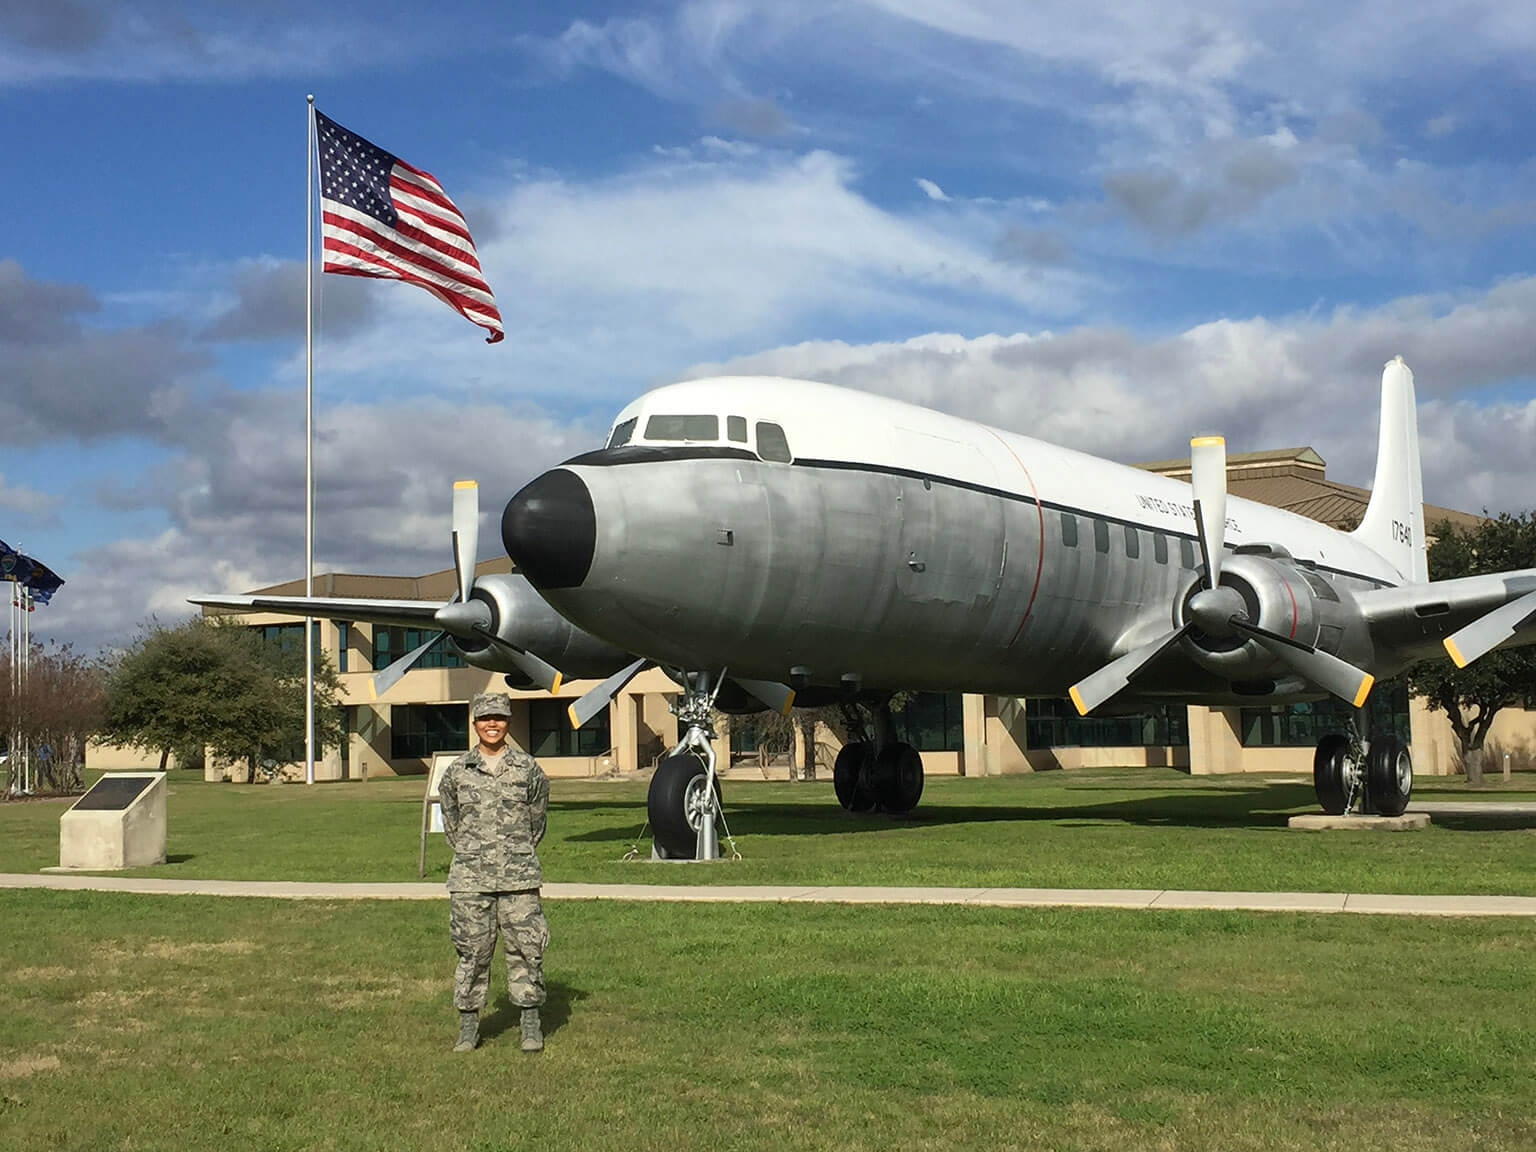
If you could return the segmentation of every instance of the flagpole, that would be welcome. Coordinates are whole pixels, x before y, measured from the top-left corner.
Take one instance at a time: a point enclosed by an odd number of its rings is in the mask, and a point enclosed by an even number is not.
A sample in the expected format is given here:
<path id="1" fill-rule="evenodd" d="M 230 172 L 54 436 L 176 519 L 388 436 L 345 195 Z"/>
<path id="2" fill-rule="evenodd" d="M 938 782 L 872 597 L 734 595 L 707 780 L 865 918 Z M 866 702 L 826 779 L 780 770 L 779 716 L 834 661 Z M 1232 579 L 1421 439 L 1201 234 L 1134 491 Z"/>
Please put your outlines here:
<path id="1" fill-rule="evenodd" d="M 315 137 L 314 96 L 310 93 L 307 97 L 306 265 L 306 338 L 305 361 L 306 383 L 306 417 L 305 594 L 307 598 L 313 598 L 313 531 L 314 509 L 313 446 L 313 245 Z M 314 758 L 314 675 L 313 660 L 314 618 L 306 615 L 304 641 L 305 671 L 306 784 L 313 785 L 315 781 Z"/>

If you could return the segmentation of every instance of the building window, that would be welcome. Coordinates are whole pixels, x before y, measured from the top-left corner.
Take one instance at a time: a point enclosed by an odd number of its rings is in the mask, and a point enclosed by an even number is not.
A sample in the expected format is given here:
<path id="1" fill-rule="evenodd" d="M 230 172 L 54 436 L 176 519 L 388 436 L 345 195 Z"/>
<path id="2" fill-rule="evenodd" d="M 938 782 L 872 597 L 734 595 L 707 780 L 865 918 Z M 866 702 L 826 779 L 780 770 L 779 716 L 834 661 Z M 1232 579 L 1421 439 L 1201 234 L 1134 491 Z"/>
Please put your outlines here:
<path id="1" fill-rule="evenodd" d="M 425 758 L 439 751 L 466 751 L 469 745 L 468 724 L 468 709 L 464 703 L 440 704 L 394 705 L 390 711 L 391 741 L 391 759 L 416 759 Z"/>
<path id="2" fill-rule="evenodd" d="M 534 757 L 593 756 L 607 752 L 611 747 L 609 709 L 602 710 L 580 729 L 572 730 L 568 717 L 569 701 L 551 700 L 537 700 L 529 702 L 529 751 Z"/>
<path id="3" fill-rule="evenodd" d="M 963 698 L 961 693 L 914 693 L 902 710 L 892 714 L 898 740 L 906 743 L 919 751 L 959 751 L 963 749 Z"/>
<path id="4" fill-rule="evenodd" d="M 1160 532 L 1154 532 L 1153 537 L 1155 562 L 1160 565 L 1166 565 L 1168 561 L 1168 544 L 1166 536 Z"/>
<path id="5" fill-rule="evenodd" d="M 285 649 L 302 647 L 305 628 L 303 623 L 256 625 L 256 630 L 261 634 L 264 640 L 276 644 Z M 312 636 L 312 650 L 317 664 L 321 653 L 320 629 L 316 626 Z"/>
<path id="6" fill-rule="evenodd" d="M 1147 747 L 1182 746 L 1188 744 L 1187 711 L 1183 705 L 1157 705 L 1139 716 L 1081 717 L 1067 700 L 1029 698 L 1026 702 L 1026 746 L 1031 749 L 1046 749 L 1060 747 Z"/>
<path id="7" fill-rule="evenodd" d="M 339 620 L 335 622 L 337 633 L 337 651 L 336 666 L 338 672 L 344 673 L 348 672 L 349 622 Z"/>
<path id="8" fill-rule="evenodd" d="M 1109 524 L 1104 520 L 1095 518 L 1093 522 L 1094 528 L 1094 538 L 1096 551 L 1103 553 L 1109 553 Z"/>
<path id="9" fill-rule="evenodd" d="M 727 416 L 727 436 L 730 441 L 742 443 L 746 443 L 748 439 L 747 425 L 746 418 L 739 416 Z"/>
<path id="10" fill-rule="evenodd" d="M 1078 547 L 1078 527 L 1076 515 L 1063 511 L 1060 515 L 1062 543 L 1065 547 Z"/>
<path id="11" fill-rule="evenodd" d="M 373 633 L 372 669 L 378 672 L 426 641 L 437 630 L 375 625 Z M 451 645 L 446 635 L 442 635 L 422 656 L 413 667 L 420 668 L 461 668 L 467 666 L 465 661 Z"/>
<path id="12" fill-rule="evenodd" d="M 760 422 L 756 425 L 758 454 L 763 460 L 773 462 L 791 462 L 792 456 L 783 429 L 776 423 Z"/>
<path id="13" fill-rule="evenodd" d="M 1130 559 L 1138 559 L 1140 554 L 1139 539 L 1139 532 L 1137 528 L 1131 525 L 1124 525 L 1126 555 Z"/>
<path id="14" fill-rule="evenodd" d="M 1331 697 L 1325 700 L 1267 707 L 1245 707 L 1240 710 L 1240 739 L 1244 747 L 1312 747 L 1325 735 L 1332 733 L 1348 733 L 1355 709 Z M 1401 684 L 1385 684 L 1377 686 L 1367 701 L 1371 730 L 1376 733 L 1392 733 L 1406 742 L 1410 737 L 1407 687 Z"/>

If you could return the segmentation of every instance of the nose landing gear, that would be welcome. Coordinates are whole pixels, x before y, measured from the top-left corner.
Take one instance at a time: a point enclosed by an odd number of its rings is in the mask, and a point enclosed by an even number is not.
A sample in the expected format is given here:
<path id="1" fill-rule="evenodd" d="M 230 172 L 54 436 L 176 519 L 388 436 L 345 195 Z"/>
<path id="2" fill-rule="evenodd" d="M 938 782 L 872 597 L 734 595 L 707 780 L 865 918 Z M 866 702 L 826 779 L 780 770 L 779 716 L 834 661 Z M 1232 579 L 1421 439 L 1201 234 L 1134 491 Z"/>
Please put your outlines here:
<path id="1" fill-rule="evenodd" d="M 673 707 L 684 733 L 676 745 L 659 761 L 648 792 L 647 813 L 653 833 L 653 850 L 658 859 L 720 859 L 719 835 L 722 828 L 732 845 L 732 853 L 739 858 L 723 818 L 720 783 L 716 774 L 712 709 L 725 675 L 715 678 L 704 672 L 687 678 L 688 686 L 680 702 Z"/>

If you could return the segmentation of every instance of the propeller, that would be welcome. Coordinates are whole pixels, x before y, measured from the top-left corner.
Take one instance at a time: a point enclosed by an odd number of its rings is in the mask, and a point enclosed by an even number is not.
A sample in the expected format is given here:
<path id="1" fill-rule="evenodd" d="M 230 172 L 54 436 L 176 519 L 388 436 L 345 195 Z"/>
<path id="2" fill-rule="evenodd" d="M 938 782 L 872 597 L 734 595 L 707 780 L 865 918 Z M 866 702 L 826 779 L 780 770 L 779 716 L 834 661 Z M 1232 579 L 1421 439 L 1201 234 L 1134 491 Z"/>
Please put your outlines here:
<path id="1" fill-rule="evenodd" d="M 452 510 L 452 545 L 456 578 L 455 598 L 437 610 L 433 619 L 440 629 L 420 645 L 373 676 L 369 687 L 375 699 L 393 687 L 429 648 L 448 633 L 462 639 L 483 641 L 506 653 L 510 661 L 534 683 L 553 693 L 558 691 L 563 679 L 560 672 L 536 655 L 505 640 L 493 631 L 491 610 L 486 603 L 472 598 L 478 543 L 478 486 L 475 480 L 461 480 L 454 483 Z"/>
<path id="2" fill-rule="evenodd" d="M 1191 440 L 1191 480 L 1193 505 L 1204 566 L 1200 587 L 1189 596 L 1184 605 L 1185 624 L 1124 654 L 1069 688 L 1069 696 L 1080 715 L 1086 715 L 1112 698 L 1195 628 L 1212 637 L 1230 637 L 1237 633 L 1248 636 L 1297 674 L 1356 707 L 1362 705 L 1375 681 L 1370 674 L 1305 642 L 1264 629 L 1250 621 L 1248 605 L 1238 590 L 1221 582 L 1226 516 L 1226 454 L 1224 437 L 1208 436 Z"/>
<path id="3" fill-rule="evenodd" d="M 1528 593 L 1482 616 L 1444 639 L 1443 644 L 1457 668 L 1463 668 L 1491 651 L 1510 637 L 1536 612 L 1536 593 Z"/>
<path id="4" fill-rule="evenodd" d="M 572 703 L 566 710 L 573 730 L 581 728 L 596 715 L 608 708 L 613 698 L 638 674 L 648 665 L 649 661 L 643 656 L 607 678 Z"/>

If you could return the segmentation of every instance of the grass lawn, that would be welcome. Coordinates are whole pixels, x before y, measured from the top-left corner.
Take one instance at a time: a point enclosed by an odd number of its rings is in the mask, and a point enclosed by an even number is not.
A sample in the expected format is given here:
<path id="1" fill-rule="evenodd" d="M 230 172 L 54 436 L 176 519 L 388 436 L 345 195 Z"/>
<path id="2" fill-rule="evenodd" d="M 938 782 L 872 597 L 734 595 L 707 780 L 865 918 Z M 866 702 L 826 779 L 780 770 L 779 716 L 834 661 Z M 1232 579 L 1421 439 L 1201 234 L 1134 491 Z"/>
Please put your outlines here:
<path id="1" fill-rule="evenodd" d="M 536 1058 L 518 1053 L 514 1013 L 498 1003 L 479 1052 L 455 1056 L 445 907 L 418 903 L 327 903 L 25 891 L 0 895 L 0 1058 L 0 1149 L 443 1149 L 1028 1148 L 1051 1149 L 1511 1149 L 1536 1147 L 1536 941 L 1526 921 L 1056 909 L 550 903 L 548 1049 Z"/>
<path id="2" fill-rule="evenodd" d="M 954 885 L 1328 891 L 1536 895 L 1536 819 L 1438 816 L 1429 830 L 1411 833 L 1302 833 L 1284 827 L 1289 814 L 1316 809 L 1310 782 L 1270 783 L 1252 776 L 1194 777 L 1163 769 L 1073 771 L 987 779 L 930 778 L 921 804 L 909 818 L 851 816 L 838 808 L 829 783 L 725 782 L 726 816 L 744 860 L 692 867 L 621 861 L 645 820 L 645 782 L 554 781 L 548 834 L 541 850 L 547 880 L 650 883 Z M 173 773 L 169 794 L 169 863 L 138 874 L 188 878 L 414 881 L 423 780 L 393 779 L 314 786 L 208 784 L 192 773 Z M 0 804 L 0 871 L 27 872 L 58 863 L 58 820 L 64 800 Z M 1430 778 L 1417 783 L 1418 799 L 1536 799 L 1531 780 L 1519 774 L 1517 787 L 1470 790 L 1458 781 Z M 444 878 L 450 857 L 439 835 L 429 838 L 428 878 Z"/>

